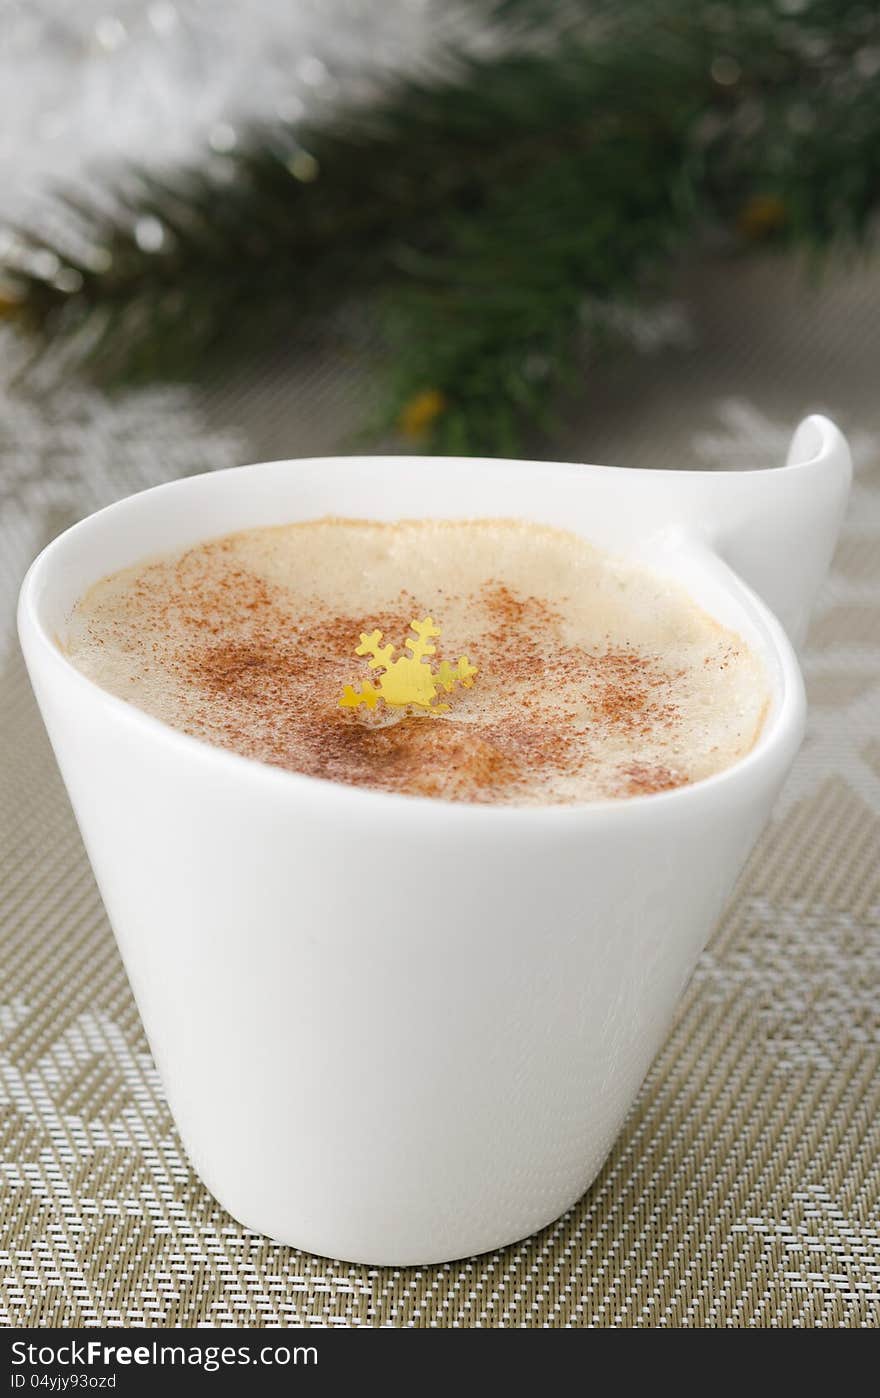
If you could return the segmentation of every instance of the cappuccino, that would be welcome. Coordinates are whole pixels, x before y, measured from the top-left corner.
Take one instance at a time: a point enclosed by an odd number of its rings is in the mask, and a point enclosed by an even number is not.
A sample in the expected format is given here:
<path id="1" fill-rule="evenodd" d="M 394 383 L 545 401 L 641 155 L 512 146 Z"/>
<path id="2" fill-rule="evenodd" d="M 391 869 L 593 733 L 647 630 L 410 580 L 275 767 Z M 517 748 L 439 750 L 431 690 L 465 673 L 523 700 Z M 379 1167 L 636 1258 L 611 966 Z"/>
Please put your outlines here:
<path id="1" fill-rule="evenodd" d="M 64 649 L 74 664 L 99 685 L 175 728 L 246 757 L 308 775 L 383 791 L 467 802 L 545 805 L 626 798 L 660 792 L 714 775 L 749 753 L 761 730 L 770 697 L 763 666 L 743 640 L 710 617 L 674 582 L 600 552 L 573 534 L 528 523 L 501 520 L 372 522 L 332 519 L 239 532 L 113 574 L 92 587 L 75 608 Z M 466 657 L 476 675 L 439 696 L 448 708 L 443 714 L 385 703 L 341 708 L 339 696 L 377 678 L 361 639 L 377 631 L 402 656 L 413 622 L 430 617 L 440 631 L 431 665 Z"/>

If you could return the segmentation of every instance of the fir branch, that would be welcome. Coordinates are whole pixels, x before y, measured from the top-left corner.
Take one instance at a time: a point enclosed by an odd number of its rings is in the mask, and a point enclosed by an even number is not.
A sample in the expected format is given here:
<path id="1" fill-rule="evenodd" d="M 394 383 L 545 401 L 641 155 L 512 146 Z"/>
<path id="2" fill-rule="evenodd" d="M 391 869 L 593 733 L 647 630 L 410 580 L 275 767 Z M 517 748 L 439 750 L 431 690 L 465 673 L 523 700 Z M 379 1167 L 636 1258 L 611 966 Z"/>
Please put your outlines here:
<path id="1" fill-rule="evenodd" d="M 133 171 L 100 207 L 72 194 L 64 202 L 78 224 L 77 253 L 47 247 L 38 235 L 26 232 L 8 269 L 21 321 L 45 340 L 86 332 L 95 368 L 129 378 L 190 376 L 207 356 L 290 342 L 311 322 L 354 300 L 370 306 L 391 350 L 385 425 L 396 422 L 408 403 L 422 405 L 407 418 L 433 449 L 514 452 L 523 430 L 546 416 L 584 326 L 584 307 L 638 294 L 712 220 L 785 243 L 822 248 L 834 239 L 863 240 L 880 203 L 880 63 L 880 16 L 858 0 L 811 0 L 794 15 L 755 0 L 707 6 L 692 0 L 497 0 L 488 7 L 498 42 L 488 58 L 448 55 L 430 79 L 396 82 L 382 101 L 308 128 L 255 129 L 227 156 L 162 178 Z"/>

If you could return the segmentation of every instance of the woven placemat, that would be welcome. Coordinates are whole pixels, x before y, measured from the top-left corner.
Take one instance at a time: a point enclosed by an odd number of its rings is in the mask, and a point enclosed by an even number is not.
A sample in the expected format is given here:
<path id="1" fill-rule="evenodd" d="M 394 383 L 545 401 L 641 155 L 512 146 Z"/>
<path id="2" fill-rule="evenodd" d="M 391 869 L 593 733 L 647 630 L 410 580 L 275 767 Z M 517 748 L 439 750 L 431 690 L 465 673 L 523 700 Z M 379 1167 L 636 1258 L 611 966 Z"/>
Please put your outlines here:
<path id="1" fill-rule="evenodd" d="M 776 464 L 801 411 L 824 406 L 851 432 L 859 465 L 852 507 L 804 657 L 811 703 L 809 736 L 773 820 L 693 978 L 673 1029 L 597 1182 L 576 1206 L 545 1231 L 505 1251 L 439 1267 L 391 1270 L 338 1264 L 271 1243 L 233 1222 L 199 1183 L 181 1152 L 77 831 L 32 699 L 10 624 L 14 594 L 29 558 L 59 529 L 100 504 L 160 479 L 255 457 L 332 449 L 340 412 L 363 389 L 314 363 L 194 394 L 148 393 L 108 402 L 74 384 L 61 392 L 0 386 L 1 579 L 4 596 L 0 834 L 0 1323 L 21 1325 L 434 1326 L 876 1326 L 880 1319 L 880 422 L 864 361 L 876 367 L 880 296 L 877 274 L 840 277 L 806 303 L 791 279 L 759 263 L 703 285 L 691 338 L 593 382 L 591 417 L 574 413 L 567 455 L 632 463 L 706 466 Z M 736 333 L 716 334 L 722 316 Z"/>

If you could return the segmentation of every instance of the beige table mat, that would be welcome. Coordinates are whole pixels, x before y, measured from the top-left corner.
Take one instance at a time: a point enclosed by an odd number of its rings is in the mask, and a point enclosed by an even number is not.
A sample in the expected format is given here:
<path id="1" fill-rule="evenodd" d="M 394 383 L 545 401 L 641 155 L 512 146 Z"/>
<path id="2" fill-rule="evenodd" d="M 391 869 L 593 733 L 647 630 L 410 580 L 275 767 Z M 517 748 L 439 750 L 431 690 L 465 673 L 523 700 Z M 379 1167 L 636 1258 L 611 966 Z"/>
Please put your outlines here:
<path id="1" fill-rule="evenodd" d="M 233 1223 L 193 1176 L 171 1123 L 109 928 L 27 684 L 10 625 L 14 594 L 28 560 L 60 528 L 100 504 L 160 479 L 253 457 L 331 450 L 369 392 L 357 368 L 314 360 L 214 383 L 201 394 L 148 393 L 109 402 L 74 385 L 55 392 L 9 386 L 17 351 L 9 337 L 0 344 L 0 481 L 4 500 L 0 576 L 4 593 L 0 825 L 0 1323 L 25 1325 L 432 1326 L 876 1326 L 880 1321 L 880 431 L 880 277 L 868 270 L 842 272 L 813 294 L 777 264 L 755 264 L 683 277 L 689 327 L 675 308 L 637 330 L 652 353 L 594 368 L 589 404 L 571 406 L 563 454 L 637 465 L 776 465 L 800 411 L 821 406 L 836 414 L 853 439 L 860 468 L 843 539 L 813 626 L 805 662 L 812 707 L 808 739 L 769 829 L 694 976 L 673 1030 L 597 1183 L 577 1205 L 545 1232 L 501 1252 L 440 1267 L 392 1270 L 338 1264 L 273 1244 Z"/>

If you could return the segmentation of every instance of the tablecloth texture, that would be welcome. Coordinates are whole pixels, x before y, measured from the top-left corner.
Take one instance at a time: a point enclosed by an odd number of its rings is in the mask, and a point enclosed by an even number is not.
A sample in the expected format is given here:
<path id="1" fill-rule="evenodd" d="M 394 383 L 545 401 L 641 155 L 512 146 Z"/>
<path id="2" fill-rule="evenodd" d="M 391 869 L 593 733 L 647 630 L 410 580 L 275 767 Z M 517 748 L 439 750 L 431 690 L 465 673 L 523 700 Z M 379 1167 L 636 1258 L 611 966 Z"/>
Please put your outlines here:
<path id="1" fill-rule="evenodd" d="M 642 352 L 586 366 L 590 391 L 567 408 L 560 456 L 635 465 L 733 467 L 780 463 L 791 427 L 805 410 L 825 408 L 851 433 L 859 470 L 843 538 L 812 627 L 805 662 L 811 706 L 808 738 L 770 826 L 692 980 L 673 1029 L 597 1182 L 578 1204 L 545 1231 L 504 1251 L 438 1267 L 382 1270 L 336 1263 L 274 1244 L 231 1221 L 194 1176 L 173 1129 L 117 952 L 22 666 L 11 622 L 15 593 L 29 559 L 54 533 L 99 505 L 161 479 L 244 460 L 342 449 L 371 392 L 368 369 L 326 349 L 207 382 L 195 391 L 159 390 L 108 399 L 68 379 L 63 389 L 13 384 L 17 348 L 10 335 L 0 342 L 0 427 L 3 785 L 0 806 L 0 1322 L 19 1325 L 432 1326 L 874 1327 L 880 1323 L 880 363 L 880 277 L 877 266 L 842 267 L 817 289 L 784 263 L 759 260 L 687 269 L 677 289 L 680 303 L 632 328 Z"/>

